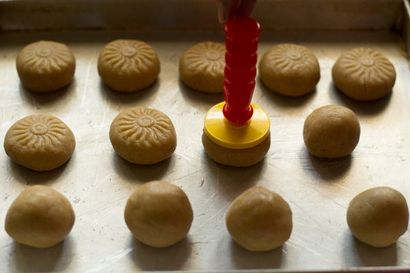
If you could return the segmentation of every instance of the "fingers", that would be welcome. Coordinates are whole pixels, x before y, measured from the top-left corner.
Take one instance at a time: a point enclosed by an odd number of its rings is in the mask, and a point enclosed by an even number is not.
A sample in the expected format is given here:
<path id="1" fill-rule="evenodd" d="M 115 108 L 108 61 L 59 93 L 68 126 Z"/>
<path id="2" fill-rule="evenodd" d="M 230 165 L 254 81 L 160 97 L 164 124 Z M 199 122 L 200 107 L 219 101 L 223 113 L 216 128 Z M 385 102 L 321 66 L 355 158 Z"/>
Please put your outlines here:
<path id="1" fill-rule="evenodd" d="M 236 15 L 241 16 L 248 16 L 251 14 L 256 3 L 256 0 L 242 0 L 239 7 L 238 8 Z"/>

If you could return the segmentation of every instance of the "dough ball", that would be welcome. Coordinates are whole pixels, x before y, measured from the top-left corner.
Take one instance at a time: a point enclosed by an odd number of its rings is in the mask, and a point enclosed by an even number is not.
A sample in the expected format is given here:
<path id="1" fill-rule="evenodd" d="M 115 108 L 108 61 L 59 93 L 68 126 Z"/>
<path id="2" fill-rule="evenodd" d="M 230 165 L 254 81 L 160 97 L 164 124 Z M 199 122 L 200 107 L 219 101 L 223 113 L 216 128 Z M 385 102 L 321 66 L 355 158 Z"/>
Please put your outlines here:
<path id="1" fill-rule="evenodd" d="M 107 44 L 100 53 L 98 61 L 98 71 L 100 76 L 106 85 L 117 91 L 128 92 L 139 91 L 153 84 L 157 78 L 160 72 L 160 63 L 156 53 L 151 46 L 144 42 L 136 40 L 116 40 Z"/>
<path id="2" fill-rule="evenodd" d="M 193 212 L 188 198 L 182 189 L 170 183 L 161 181 L 152 181 L 136 188 L 136 189 L 129 198 L 127 202 L 124 215 L 126 224 L 137 240 L 147 245 L 154 247 L 167 247 L 177 243 L 185 238 L 190 228 L 193 218 Z"/>
<path id="3" fill-rule="evenodd" d="M 122 111 L 113 121 L 110 130 L 110 139 L 114 149 L 119 156 L 132 163 L 145 165 L 154 164 L 164 160 L 170 157 L 176 148 L 176 133 L 172 122 L 168 116 L 158 110 L 142 107 L 135 107 Z"/>
<path id="4" fill-rule="evenodd" d="M 55 91 L 68 85 L 72 82 L 75 70 L 75 59 L 73 54 L 69 48 L 65 44 L 49 41 L 40 41 L 28 45 L 21 50 L 17 56 L 16 63 L 17 72 L 24 87 L 30 90 L 38 92 L 44 92 Z"/>
<path id="5" fill-rule="evenodd" d="M 207 135 L 204 132 L 202 135 L 202 141 L 205 151 L 210 158 L 216 162 L 220 164 L 225 165 L 236 167 L 246 167 L 254 165 L 263 160 L 270 147 L 270 134 L 259 144 L 254 147 L 245 149 L 233 149 L 220 146 L 209 139 Z"/>
<path id="6" fill-rule="evenodd" d="M 193 89 L 204 92 L 213 93 L 223 92 L 225 59 L 225 47 L 223 43 L 209 42 L 201 42 L 188 49 L 182 56 L 179 65 L 179 69 L 181 80 L 188 86 Z"/>
<path id="7" fill-rule="evenodd" d="M 47 171 L 52 170 L 62 165 L 69 160 L 73 153 L 75 148 L 75 139 L 73 134 L 69 127 L 62 121 L 56 117 L 51 115 L 38 114 L 36 115 L 31 115 L 19 120 L 10 127 L 5 136 L 4 143 L 5 151 L 12 161 L 27 168 L 37 171 Z"/>
<path id="8" fill-rule="evenodd" d="M 331 159 L 344 157 L 350 155 L 353 151 L 358 143 L 360 136 L 360 124 L 354 112 L 347 108 L 342 106 L 332 105 L 327 105 L 319 108 L 313 111 L 305 120 L 303 132 L 304 141 L 307 148 L 311 154 L 318 157 Z"/>
<path id="9" fill-rule="evenodd" d="M 396 76 L 395 70 L 393 64 L 382 54 L 375 50 L 368 48 L 356 48 L 342 54 L 333 66 L 332 75 L 335 86 L 343 93 L 349 97 L 355 99 L 362 101 L 368 101 L 378 99 L 391 93 L 393 87 L 395 82 Z"/>
<path id="10" fill-rule="evenodd" d="M 13 239 L 19 243 L 30 246 L 40 248 L 44 248 L 51 247 L 63 241 L 72 229 L 75 219 L 75 215 L 72 207 L 68 199 L 63 195 L 50 187 L 38 185 L 26 188 L 14 201 L 7 212 L 5 223 L 5 230 Z"/>
<path id="11" fill-rule="evenodd" d="M 281 44 L 273 47 L 264 54 L 259 64 L 260 78 L 265 85 L 271 90 L 283 95 L 293 97 L 305 95 L 314 91 L 314 89 L 320 79 L 320 67 L 317 59 L 311 50 L 303 46 L 292 44 Z"/>
<path id="12" fill-rule="evenodd" d="M 228 210 L 226 221 L 227 228 L 234 241 L 244 248 L 250 251 L 268 251 L 281 246 L 289 239 L 292 231 L 292 212 L 287 202 L 279 195 L 262 187 L 252 187 L 237 197 L 232 203 Z"/>
<path id="13" fill-rule="evenodd" d="M 350 203 L 347 212 L 347 222 L 350 229 L 353 234 L 358 240 L 375 247 L 384 247 L 395 243 L 401 235 L 405 233 L 408 226 L 409 216 L 407 204 L 405 198 L 400 192 L 388 187 L 377 187 L 366 190 L 354 197 Z"/>

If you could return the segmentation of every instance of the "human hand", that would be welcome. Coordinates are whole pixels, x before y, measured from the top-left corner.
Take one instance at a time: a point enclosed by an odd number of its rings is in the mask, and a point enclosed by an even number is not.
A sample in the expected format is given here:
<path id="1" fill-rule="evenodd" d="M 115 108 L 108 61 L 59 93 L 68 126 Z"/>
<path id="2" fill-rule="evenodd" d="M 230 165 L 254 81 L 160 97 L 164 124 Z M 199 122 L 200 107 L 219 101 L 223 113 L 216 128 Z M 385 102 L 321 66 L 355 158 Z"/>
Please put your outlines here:
<path id="1" fill-rule="evenodd" d="M 220 22 L 224 22 L 227 19 L 231 17 L 240 16 L 249 16 L 252 12 L 253 9 L 256 2 L 256 0 L 217 0 L 219 5 L 218 14 Z"/>

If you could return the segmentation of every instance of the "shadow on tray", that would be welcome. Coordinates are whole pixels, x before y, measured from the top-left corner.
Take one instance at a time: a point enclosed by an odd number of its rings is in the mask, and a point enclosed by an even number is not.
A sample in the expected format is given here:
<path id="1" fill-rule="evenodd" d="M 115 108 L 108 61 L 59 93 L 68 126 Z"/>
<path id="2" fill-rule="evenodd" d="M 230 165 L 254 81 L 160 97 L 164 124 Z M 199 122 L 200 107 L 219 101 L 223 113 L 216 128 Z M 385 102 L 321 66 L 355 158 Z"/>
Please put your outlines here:
<path id="1" fill-rule="evenodd" d="M 65 270 L 70 264 L 75 251 L 74 250 L 74 245 L 71 239 L 67 238 L 65 241 L 51 248 L 39 249 L 26 246 L 17 243 L 13 243 L 14 247 L 13 251 L 14 255 L 13 259 L 10 261 L 12 272 L 60 272 Z"/>
<path id="2" fill-rule="evenodd" d="M 112 157 L 114 167 L 117 173 L 122 177 L 128 181 L 137 181 L 146 182 L 154 180 L 159 180 L 166 174 L 168 169 L 172 168 L 175 164 L 173 156 L 159 163 L 151 165 L 141 165 L 133 164 L 123 159 L 113 152 Z"/>
<path id="3" fill-rule="evenodd" d="M 184 268 L 184 265 L 188 259 L 191 253 L 191 243 L 189 237 L 180 242 L 170 247 L 162 248 L 155 248 L 148 246 L 136 241 L 131 235 L 130 237 L 130 245 L 134 248 L 131 255 L 139 269 L 144 270 L 152 270 L 156 271 L 163 270 L 179 270 Z"/>
<path id="4" fill-rule="evenodd" d="M 57 101 L 61 101 L 71 93 L 75 92 L 77 85 L 75 78 L 71 84 L 58 90 L 50 92 L 39 92 L 31 91 L 27 89 L 21 84 L 19 86 L 19 92 L 21 97 L 23 101 L 33 106 L 42 105 L 42 106 L 52 104 Z"/>
<path id="5" fill-rule="evenodd" d="M 340 91 L 331 83 L 329 87 L 329 92 L 331 92 L 330 96 L 335 104 L 339 104 L 349 108 L 349 109 L 353 110 L 356 114 L 361 115 L 369 116 L 376 115 L 382 113 L 386 109 L 390 102 L 393 95 L 394 91 L 386 96 L 382 98 L 373 101 L 365 102 L 355 100 L 350 98 L 345 95 Z"/>
<path id="6" fill-rule="evenodd" d="M 201 103 L 201 104 L 205 104 L 206 108 L 205 106 L 206 111 L 211 107 L 218 103 L 224 101 L 224 97 L 223 93 L 208 93 L 195 90 L 187 86 L 180 80 L 178 81 L 179 85 L 179 89 L 181 92 L 186 101 L 189 101 L 190 103 L 194 103 L 195 105 Z"/>
<path id="7" fill-rule="evenodd" d="M 232 241 L 231 242 L 231 251 L 232 257 L 231 257 L 233 265 L 238 269 L 267 269 L 280 268 L 282 263 L 282 247 L 280 247 L 271 251 L 265 252 L 250 252 L 242 248 Z"/>
<path id="8" fill-rule="evenodd" d="M 345 259 L 347 259 L 346 263 L 355 266 L 396 266 L 398 261 L 397 252 L 397 245 L 395 244 L 387 247 L 379 248 L 372 247 L 365 244 L 361 242 L 356 239 L 349 233 L 345 236 L 349 236 L 350 238 L 346 238 L 349 242 L 348 247 L 345 248 Z"/>
<path id="9" fill-rule="evenodd" d="M 295 108 L 304 106 L 308 103 L 313 100 L 317 93 L 316 87 L 311 93 L 298 97 L 289 97 L 282 95 L 270 90 L 258 77 L 258 86 L 261 90 L 265 97 L 269 99 L 269 101 L 282 108 Z"/>

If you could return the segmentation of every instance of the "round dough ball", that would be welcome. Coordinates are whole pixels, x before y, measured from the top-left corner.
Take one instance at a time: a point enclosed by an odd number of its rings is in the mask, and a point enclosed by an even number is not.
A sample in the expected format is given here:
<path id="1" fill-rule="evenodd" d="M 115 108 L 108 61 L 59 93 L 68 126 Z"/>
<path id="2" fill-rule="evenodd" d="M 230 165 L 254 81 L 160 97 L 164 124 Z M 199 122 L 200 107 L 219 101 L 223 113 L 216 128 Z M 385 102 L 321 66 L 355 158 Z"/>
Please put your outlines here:
<path id="1" fill-rule="evenodd" d="M 311 50 L 303 46 L 292 44 L 281 44 L 273 47 L 264 54 L 259 64 L 260 78 L 265 85 L 271 90 L 283 95 L 293 97 L 305 95 L 314 91 L 314 89 L 320 79 L 320 67 L 317 59 Z"/>
<path id="2" fill-rule="evenodd" d="M 228 210 L 226 221 L 227 228 L 234 241 L 244 248 L 250 251 L 268 251 L 281 246 L 289 239 L 292 231 L 292 212 L 287 202 L 279 195 L 262 187 L 252 187 L 237 197 L 232 203 Z"/>
<path id="3" fill-rule="evenodd" d="M 204 132 L 202 135 L 202 141 L 205 151 L 210 158 L 216 162 L 220 164 L 225 165 L 236 167 L 248 167 L 254 165 L 263 160 L 270 147 L 270 134 L 259 144 L 254 147 L 245 149 L 233 149 L 224 147 L 217 144 L 210 140 Z"/>
<path id="4" fill-rule="evenodd" d="M 360 125 L 358 119 L 353 111 L 345 107 L 336 105 L 327 105 L 319 108 L 313 111 L 305 120 L 303 132 L 304 141 L 307 148 L 311 154 L 318 157 L 331 159 L 344 157 L 349 155 L 352 153 L 359 141 L 360 135 Z"/>
<path id="5" fill-rule="evenodd" d="M 14 201 L 7 212 L 5 223 L 5 230 L 13 239 L 19 243 L 30 246 L 40 248 L 44 248 L 51 247 L 63 241 L 72 229 L 75 221 L 75 215 L 72 207 L 68 199 L 63 195 L 50 187 L 38 185 L 26 188 Z"/>
<path id="6" fill-rule="evenodd" d="M 55 91 L 68 85 L 72 82 L 75 70 L 75 59 L 73 54 L 69 48 L 64 44 L 51 41 L 40 41 L 28 45 L 21 50 L 17 56 L 16 63 L 17 72 L 24 87 L 30 90 L 38 92 L 44 92 Z"/>
<path id="7" fill-rule="evenodd" d="M 146 165 L 158 163 L 170 157 L 176 148 L 176 133 L 172 122 L 168 116 L 158 110 L 142 107 L 135 107 L 122 111 L 113 121 L 110 128 L 110 139 L 114 149 L 119 156 L 132 163 Z"/>
<path id="8" fill-rule="evenodd" d="M 401 235 L 407 231 L 409 216 L 408 208 L 405 198 L 400 192 L 388 187 L 377 187 L 366 190 L 354 197 L 350 203 L 347 212 L 347 222 L 350 229 L 353 234 L 358 240 L 375 247 L 384 247 L 395 243 Z"/>
<path id="9" fill-rule="evenodd" d="M 154 247 L 167 247 L 177 243 L 185 238 L 190 228 L 193 218 L 193 213 L 191 205 L 188 198 L 182 189 L 170 183 L 161 181 L 152 181 L 136 188 L 136 189 L 129 198 L 126 205 L 124 216 L 126 224 L 136 239 L 145 244 Z"/>
<path id="10" fill-rule="evenodd" d="M 136 40 L 116 40 L 107 44 L 100 52 L 98 62 L 98 73 L 106 85 L 117 91 L 128 92 L 139 91 L 153 84 L 157 78 L 160 72 L 160 63 L 156 53 L 151 46 L 144 42 Z"/>
<path id="11" fill-rule="evenodd" d="M 391 92 L 394 85 L 395 84 L 396 74 L 393 64 L 383 55 L 377 51 L 369 48 L 356 48 L 342 54 L 336 62 L 332 70 L 332 75 L 335 86 L 343 93 L 349 97 L 355 99 L 362 101 L 368 101 L 378 99 L 385 96 Z"/>
<path id="12" fill-rule="evenodd" d="M 179 69 L 181 80 L 188 86 L 193 89 L 204 92 L 213 93 L 218 93 L 223 92 L 224 80 L 225 54 L 225 46 L 221 43 L 211 42 L 202 42 L 195 45 L 186 51 L 181 57 L 179 65 Z"/>
<path id="13" fill-rule="evenodd" d="M 47 171 L 52 170 L 62 165 L 69 160 L 72 155 L 75 148 L 75 139 L 73 134 L 69 127 L 62 121 L 56 117 L 51 115 L 38 114 L 36 115 L 31 115 L 19 120 L 10 127 L 5 136 L 4 143 L 4 149 L 12 161 L 27 168 L 37 171 Z"/>

